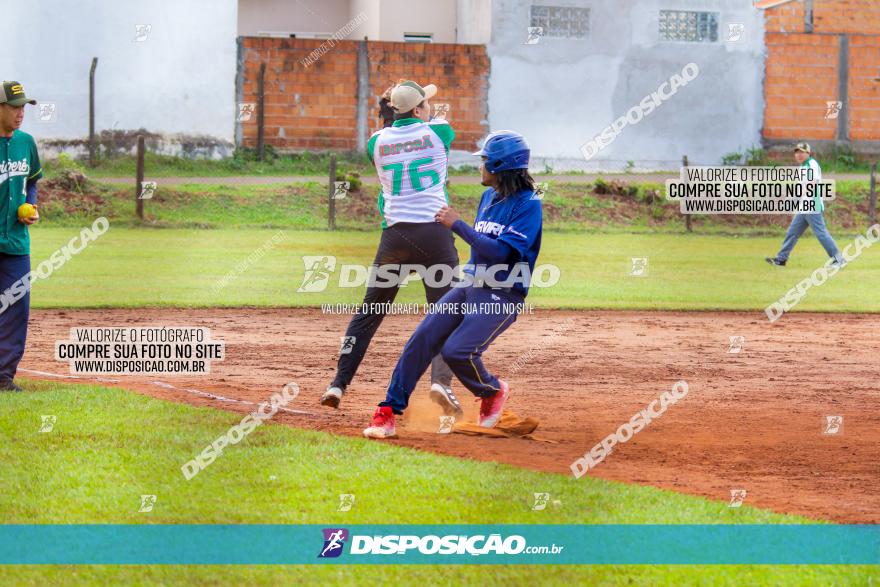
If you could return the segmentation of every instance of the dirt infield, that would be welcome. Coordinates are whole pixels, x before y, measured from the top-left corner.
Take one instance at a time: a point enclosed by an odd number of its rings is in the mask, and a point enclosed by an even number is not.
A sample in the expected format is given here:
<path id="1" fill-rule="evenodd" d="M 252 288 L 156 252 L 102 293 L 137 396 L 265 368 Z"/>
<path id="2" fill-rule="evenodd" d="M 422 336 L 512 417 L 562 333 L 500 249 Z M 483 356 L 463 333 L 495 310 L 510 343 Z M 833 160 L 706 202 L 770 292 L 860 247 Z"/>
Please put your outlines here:
<path id="1" fill-rule="evenodd" d="M 659 487 L 718 500 L 730 500 L 730 489 L 747 489 L 746 504 L 840 522 L 880 523 L 880 409 L 880 334 L 877 315 L 793 314 L 770 326 L 763 313 L 587 312 L 537 310 L 520 318 L 486 353 L 487 364 L 512 384 L 511 410 L 542 420 L 536 434 L 554 443 L 436 434 L 439 412 L 426 398 L 428 385 L 424 379 L 394 443 L 435 452 L 571 475 L 569 465 L 680 379 L 687 381 L 690 393 L 593 469 L 588 475 Z M 29 345 L 18 375 L 42 380 L 69 373 L 66 364 L 54 361 L 54 341 L 67 338 L 71 326 L 198 326 L 211 328 L 214 339 L 225 341 L 227 357 L 204 376 L 117 376 L 118 385 L 160 398 L 245 412 L 253 405 L 213 399 L 197 391 L 259 403 L 290 380 L 298 383 L 303 391 L 292 407 L 307 413 L 278 413 L 276 420 L 299 427 L 358 436 L 383 393 L 398 354 L 419 317 L 390 315 L 384 322 L 339 412 L 318 405 L 317 399 L 333 375 L 340 339 L 349 315 L 323 315 L 320 310 L 264 309 L 140 309 L 132 310 L 32 310 Z M 839 434 L 823 434 L 826 415 L 844 416 L 844 426 Z M 454 383 L 470 417 L 477 412 L 468 392 Z M 729 336 L 745 336 L 742 353 L 729 353 Z"/>

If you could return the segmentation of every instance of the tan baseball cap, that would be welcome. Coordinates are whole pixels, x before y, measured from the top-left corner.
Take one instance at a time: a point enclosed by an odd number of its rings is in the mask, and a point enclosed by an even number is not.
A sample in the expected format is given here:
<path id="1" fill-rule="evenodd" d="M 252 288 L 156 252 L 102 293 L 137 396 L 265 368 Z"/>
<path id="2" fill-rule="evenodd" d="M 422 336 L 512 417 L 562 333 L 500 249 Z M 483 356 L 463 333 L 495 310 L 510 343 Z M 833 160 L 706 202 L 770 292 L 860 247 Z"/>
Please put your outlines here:
<path id="1" fill-rule="evenodd" d="M 796 145 L 794 149 L 795 152 L 800 151 L 802 151 L 808 154 L 812 153 L 811 147 L 809 144 L 805 142 L 801 142 Z"/>
<path id="2" fill-rule="evenodd" d="M 437 94 L 437 87 L 433 84 L 429 84 L 423 87 L 413 81 L 402 81 L 391 91 L 390 103 L 392 108 L 399 112 L 409 112 L 417 106 L 423 101 L 431 98 Z"/>

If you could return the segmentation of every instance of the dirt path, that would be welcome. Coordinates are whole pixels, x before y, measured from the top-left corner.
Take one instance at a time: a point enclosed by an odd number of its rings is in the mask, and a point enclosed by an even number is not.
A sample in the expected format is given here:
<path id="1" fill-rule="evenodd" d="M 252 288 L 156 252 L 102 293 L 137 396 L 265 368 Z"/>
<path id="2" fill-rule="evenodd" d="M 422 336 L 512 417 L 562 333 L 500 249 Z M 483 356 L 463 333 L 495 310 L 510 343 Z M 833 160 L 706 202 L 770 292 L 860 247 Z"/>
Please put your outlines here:
<path id="1" fill-rule="evenodd" d="M 570 476 L 569 464 L 681 379 L 688 381 L 689 394 L 591 471 L 589 475 L 659 487 L 727 502 L 732 488 L 748 490 L 746 504 L 840 522 L 880 523 L 880 412 L 877 407 L 880 380 L 878 315 L 792 314 L 771 327 L 760 313 L 598 312 L 538 311 L 521 319 L 492 346 L 486 358 L 512 385 L 511 410 L 542 420 L 538 432 L 556 444 L 514 439 L 491 439 L 433 433 L 439 414 L 426 398 L 427 383 L 419 384 L 407 419 L 400 427 L 398 444 L 460 457 L 501 462 Z M 251 411 L 253 406 L 209 399 L 185 388 L 259 403 L 290 380 L 303 389 L 294 407 L 306 414 L 281 413 L 275 418 L 289 425 L 358 436 L 383 392 L 398 354 L 418 317 L 390 316 L 382 326 L 339 412 L 321 407 L 316 401 L 334 373 L 335 358 L 348 316 L 322 315 L 320 310 L 237 309 L 233 310 L 122 309 L 118 310 L 33 310 L 29 346 L 18 375 L 50 379 L 45 373 L 68 374 L 67 365 L 54 361 L 54 341 L 67 338 L 69 327 L 141 325 L 205 326 L 226 343 L 227 358 L 204 377 L 119 377 L 118 385 L 160 398 L 239 411 Z M 844 430 L 837 435 L 822 434 L 827 415 L 844 415 Z M 742 353 L 729 354 L 729 335 L 746 337 Z M 531 359 L 513 373 L 510 365 L 531 351 Z M 464 401 L 471 418 L 476 404 Z M 456 381 L 461 399 L 470 396 Z"/>
<path id="2" fill-rule="evenodd" d="M 327 184 L 327 176 L 238 176 L 216 177 L 150 177 L 147 173 L 147 179 L 152 179 L 165 186 L 185 184 L 228 185 L 257 185 L 314 182 Z M 600 174 L 551 175 L 536 175 L 535 179 L 540 182 L 592 183 L 599 177 L 609 180 L 620 179 L 630 182 L 664 183 L 666 179 L 678 177 L 673 173 L 620 174 L 606 173 Z M 827 174 L 827 179 L 846 180 L 869 180 L 869 174 L 845 173 Z M 477 184 L 481 181 L 477 174 L 449 176 L 452 184 Z M 134 177 L 95 177 L 95 181 L 112 184 L 134 184 Z M 373 175 L 363 175 L 362 182 L 369 184 L 378 184 L 378 178 Z"/>

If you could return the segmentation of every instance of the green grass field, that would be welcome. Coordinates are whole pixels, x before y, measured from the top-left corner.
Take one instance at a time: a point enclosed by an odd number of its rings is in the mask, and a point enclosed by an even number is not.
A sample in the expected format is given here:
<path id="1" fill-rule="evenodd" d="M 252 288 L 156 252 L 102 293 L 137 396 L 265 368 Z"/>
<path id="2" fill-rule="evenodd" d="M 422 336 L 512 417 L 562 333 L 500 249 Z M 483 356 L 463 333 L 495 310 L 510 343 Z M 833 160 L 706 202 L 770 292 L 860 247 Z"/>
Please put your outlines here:
<path id="1" fill-rule="evenodd" d="M 32 304 L 35 308 L 174 306 L 197 307 L 236 306 L 318 306 L 323 303 L 356 303 L 362 300 L 364 288 L 337 288 L 334 281 L 323 293 L 297 293 L 304 273 L 302 255 L 335 255 L 339 264 L 370 264 L 380 235 L 358 231 L 306 231 L 263 229 L 138 229 L 112 226 L 109 231 L 45 280 L 34 283 Z M 804 238 L 786 268 L 773 268 L 762 260 L 780 245 L 779 238 L 743 238 L 702 235 L 639 234 L 586 234 L 546 232 L 539 262 L 559 265 L 561 276 L 557 286 L 533 289 L 528 301 L 540 307 L 592 309 L 596 308 L 674 310 L 762 310 L 822 264 L 827 257 L 814 237 Z M 794 311 L 880 312 L 880 247 L 870 248 L 821 287 L 812 288 Z M 32 230 L 32 262 L 35 266 L 79 232 L 79 228 L 41 226 Z M 424 302 L 423 286 L 416 280 L 401 291 L 399 302 Z M 648 276 L 638 278 L 629 275 L 633 257 L 649 257 Z M 251 264 L 246 259 L 262 246 L 265 253 Z M 837 234 L 841 246 L 853 239 L 852 235 Z M 232 279 L 222 288 L 219 281 L 232 271 Z M 460 247 L 462 262 L 466 262 L 465 247 Z M 279 234 L 277 246 L 270 239 Z"/>
<path id="2" fill-rule="evenodd" d="M 145 167 L 153 177 L 184 176 L 275 175 L 325 175 L 329 167 L 330 152 L 309 152 L 290 154 L 278 154 L 271 146 L 267 146 L 264 161 L 257 161 L 255 149 L 237 149 L 231 158 L 216 160 L 160 155 L 148 151 L 145 156 Z M 820 156 L 824 172 L 869 172 L 871 161 L 869 157 L 860 156 L 845 148 L 836 148 Z M 103 156 L 98 158 L 94 167 L 88 169 L 88 174 L 98 177 L 134 175 L 136 167 L 135 157 L 126 155 L 109 157 Z M 787 153 L 781 157 L 777 153 L 772 159 L 761 148 L 752 148 L 743 153 L 730 153 L 728 165 L 756 165 L 760 166 L 790 164 Z M 341 152 L 336 154 L 339 169 L 363 173 L 373 173 L 373 165 L 364 154 L 353 152 Z M 545 163 L 544 170 L 532 169 L 532 174 L 553 173 L 553 167 Z M 47 169 L 52 173 L 58 166 L 57 161 L 45 161 Z M 474 169 L 452 169 L 451 174 L 473 173 Z M 457 142 L 452 148 L 462 148 Z M 106 148 L 113 149 L 113 144 L 107 144 Z"/>
<path id="3" fill-rule="evenodd" d="M 237 184 L 185 184 L 164 186 L 160 178 L 153 198 L 144 201 L 145 217 L 142 221 L 135 216 L 133 188 L 88 181 L 83 185 L 73 184 L 63 198 L 45 188 L 40 196 L 42 224 L 47 225 L 80 225 L 104 214 L 117 226 L 144 226 L 162 228 L 286 228 L 300 230 L 325 230 L 328 225 L 327 187 L 325 183 L 310 181 L 286 184 L 245 185 Z M 654 183 L 597 182 L 590 183 L 549 182 L 544 199 L 544 228 L 548 231 L 586 233 L 655 233 L 685 234 L 685 223 L 677 203 L 664 200 L 662 185 Z M 788 216 L 734 215 L 693 216 L 694 234 L 718 234 L 732 236 L 775 236 L 784 234 L 788 221 Z M 869 188 L 867 181 L 838 181 L 837 201 L 827 207 L 826 220 L 833 233 L 867 228 L 870 223 L 867 214 Z M 367 185 L 336 202 L 336 224 L 339 229 L 377 232 L 380 223 L 376 185 Z M 485 188 L 476 184 L 462 184 L 453 177 L 449 189 L 450 205 L 467 217 L 471 217 Z"/>
<path id="4" fill-rule="evenodd" d="M 31 382 L 27 394 L 0 394 L 0 508 L 7 523 L 555 523 L 578 524 L 639 523 L 799 523 L 805 520 L 745 507 L 734 511 L 721 503 L 644 487 L 537 472 L 429 454 L 398 447 L 276 425 L 263 426 L 188 483 L 179 466 L 242 417 L 235 413 L 163 402 L 121 390 Z M 335 255 L 339 264 L 370 264 L 379 239 L 372 196 L 339 202 L 338 232 L 326 231 L 326 190 L 316 182 L 289 186 L 185 186 L 159 190 L 146 204 L 147 220 L 143 225 L 134 217 L 131 190 L 91 185 L 84 195 L 44 203 L 41 224 L 31 230 L 34 267 L 102 214 L 110 218 L 111 230 L 47 278 L 33 284 L 33 308 L 311 306 L 362 301 L 363 287 L 340 289 L 333 283 L 321 293 L 299 293 L 305 255 Z M 541 308 L 687 310 L 763 310 L 826 260 L 814 237 L 806 235 L 785 270 L 768 266 L 762 259 L 778 250 L 784 226 L 755 219 L 697 219 L 695 234 L 685 234 L 682 217 L 645 197 L 653 186 L 639 186 L 631 197 L 596 195 L 580 184 L 552 185 L 545 201 L 546 221 L 540 262 L 559 265 L 562 280 L 553 288 L 534 288 L 528 300 Z M 872 585 L 880 578 L 878 567 L 786 566 L 402 566 L 398 567 L 154 566 L 31 567 L 0 567 L 0 583 L 20 585 L 178 584 L 209 585 L 232 582 L 250 585 L 302 584 L 645 585 Z M 794 311 L 880 312 L 880 249 L 869 249 L 822 287 L 812 289 Z M 852 182 L 828 219 L 839 245 L 849 244 L 864 223 L 864 183 Z M 242 174 L 233 160 L 223 166 L 181 161 L 164 164 L 168 175 Z M 245 161 L 245 171 L 268 174 L 307 173 L 326 164 L 319 158 L 276 169 Z M 458 209 L 472 211 L 482 188 L 452 183 L 451 201 Z M 539 512 L 528 509 L 534 491 L 549 491 L 561 505 Z M 397 297 L 398 302 L 423 302 L 423 287 L 416 280 Z M 355 493 L 358 505 L 349 513 L 336 512 L 339 493 Z M 629 276 L 632 257 L 649 257 L 648 276 Z M 137 513 L 142 493 L 159 496 L 153 513 Z M 57 415 L 54 432 L 38 434 L 41 414 Z M 101 168 L 104 175 L 130 173 L 125 162 Z M 458 241 L 463 263 L 467 249 Z"/>
<path id="5" fill-rule="evenodd" d="M 145 156 L 145 166 L 151 177 L 166 177 L 170 176 L 189 177 L 252 175 L 280 176 L 289 175 L 326 175 L 329 169 L 330 152 L 287 154 L 277 154 L 271 146 L 267 146 L 264 161 L 257 161 L 255 150 L 237 150 L 233 157 L 217 160 L 168 156 L 147 152 Z M 136 159 L 131 156 L 99 157 L 94 167 L 87 168 L 88 175 L 96 177 L 134 176 L 136 169 Z M 345 172 L 374 173 L 374 167 L 365 154 L 353 152 L 341 152 L 337 155 L 337 169 Z M 44 162 L 50 175 L 60 166 L 56 159 Z M 472 173 L 475 168 L 450 169 L 451 174 Z M 61 165 L 70 164 L 62 161 Z"/>
<path id="6" fill-rule="evenodd" d="M 575 524 L 644 523 L 810 523 L 802 518 L 771 513 L 747 506 L 732 510 L 727 504 L 634 485 L 526 471 L 507 466 L 434 455 L 394 446 L 270 424 L 259 428 L 239 444 L 227 448 L 217 460 L 189 482 L 184 479 L 179 467 L 239 420 L 243 415 L 161 401 L 115 389 L 38 382 L 27 384 L 28 394 L 3 394 L 0 415 L 0 506 L 5 523 L 52 524 L 81 523 L 274 523 L 300 524 L 417 523 L 554 523 Z M 20 585 L 43 585 L 60 581 L 70 585 L 183 583 L 201 585 L 238 582 L 250 585 L 303 584 L 375 584 L 376 577 L 389 584 L 558 585 L 566 584 L 733 585 L 869 584 L 880 576 L 874 566 L 686 566 L 352 567 L 233 566 L 227 567 L 41 567 L 0 567 L 0 583 Z M 538 512 L 530 510 L 532 492 L 548 492 L 561 504 Z M 349 512 L 336 512 L 339 493 L 354 493 L 357 505 Z M 153 512 L 138 513 L 142 493 L 158 496 Z M 52 432 L 40 433 L 41 415 L 57 416 Z"/>
<path id="7" fill-rule="evenodd" d="M 277 156 L 271 146 L 264 161 L 257 161 L 254 151 L 239 150 L 234 157 L 216 160 L 176 157 L 151 153 L 145 154 L 145 167 L 153 177 L 184 176 L 278 175 L 325 175 L 329 167 L 330 153 L 304 153 L 295 155 Z M 103 157 L 98 159 L 95 166 L 87 169 L 88 175 L 96 177 L 121 176 L 134 176 L 136 169 L 136 159 L 130 155 L 110 158 Z M 352 171 L 371 170 L 371 164 L 365 155 L 354 153 L 338 153 L 337 158 L 338 168 Z M 50 175 L 59 167 L 58 161 L 47 161 L 46 168 Z M 61 161 L 62 166 L 70 163 Z"/>

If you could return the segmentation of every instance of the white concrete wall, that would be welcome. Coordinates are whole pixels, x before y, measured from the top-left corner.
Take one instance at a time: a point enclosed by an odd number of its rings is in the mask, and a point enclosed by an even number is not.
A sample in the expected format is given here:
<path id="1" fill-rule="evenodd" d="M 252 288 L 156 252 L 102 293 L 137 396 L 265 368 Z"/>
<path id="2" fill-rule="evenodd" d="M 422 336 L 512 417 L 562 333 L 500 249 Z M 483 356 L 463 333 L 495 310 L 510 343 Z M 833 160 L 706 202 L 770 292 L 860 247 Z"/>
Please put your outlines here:
<path id="1" fill-rule="evenodd" d="M 432 43 L 456 43 L 456 0 L 381 0 L 380 7 L 380 36 L 379 40 L 400 42 L 404 41 L 404 33 L 433 33 Z"/>
<path id="2" fill-rule="evenodd" d="M 748 0 L 549 0 L 544 4 L 586 6 L 591 9 L 591 35 L 585 40 L 543 38 L 537 45 L 525 45 L 531 3 L 513 0 L 493 1 L 493 29 L 488 51 L 491 61 L 489 100 L 490 129 L 513 129 L 523 133 L 531 144 L 538 169 L 543 167 L 539 159 L 548 158 L 555 169 L 621 169 L 631 160 L 640 169 L 675 168 L 685 153 L 692 163 L 718 163 L 724 154 L 760 144 L 763 106 L 762 84 L 764 67 L 763 16 Z M 625 127 L 613 143 L 587 162 L 579 148 L 690 62 L 698 63 L 700 75 L 638 124 Z M 720 12 L 719 43 L 672 43 L 659 40 L 658 25 L 659 9 L 705 10 Z M 745 24 L 744 38 L 736 42 L 727 42 L 727 23 Z"/>
<path id="3" fill-rule="evenodd" d="M 349 20 L 357 18 L 362 13 L 366 15 L 367 19 L 348 37 L 352 39 L 362 39 L 366 37 L 372 40 L 378 40 L 380 36 L 380 6 L 378 0 L 351 0 L 349 11 Z"/>
<path id="4" fill-rule="evenodd" d="M 363 12 L 368 19 L 346 38 L 361 39 L 365 36 L 372 40 L 403 41 L 403 34 L 409 32 L 433 33 L 433 42 L 444 43 L 456 43 L 457 11 L 457 0 L 240 0 L 239 6 L 238 27 L 239 34 L 245 36 L 257 35 L 261 31 L 313 33 L 333 33 Z M 488 19 L 490 0 L 469 0 L 469 4 L 486 4 L 482 11 Z M 484 42 L 488 41 L 485 24 L 482 30 L 475 31 L 473 35 L 484 33 Z"/>
<path id="5" fill-rule="evenodd" d="M 243 36 L 255 36 L 263 32 L 302 33 L 333 33 L 348 23 L 350 0 L 238 0 L 238 35 Z"/>
<path id="6" fill-rule="evenodd" d="M 16 4 L 14 9 L 4 10 L 3 44 L 16 50 L 0 51 L 0 77 L 19 80 L 37 100 L 56 104 L 56 120 L 39 123 L 32 106 L 23 128 L 39 138 L 83 138 L 88 136 L 88 76 L 92 56 L 99 57 L 96 78 L 96 130 L 132 130 L 141 128 L 163 135 L 197 135 L 232 145 L 235 117 L 236 22 L 237 0 L 44 0 Z M 135 24 L 148 24 L 153 27 L 144 42 L 135 42 Z"/>
<path id="7" fill-rule="evenodd" d="M 488 44 L 491 38 L 492 24 L 492 0 L 457 0 L 456 5 L 457 37 L 456 42 L 463 44 Z"/>

